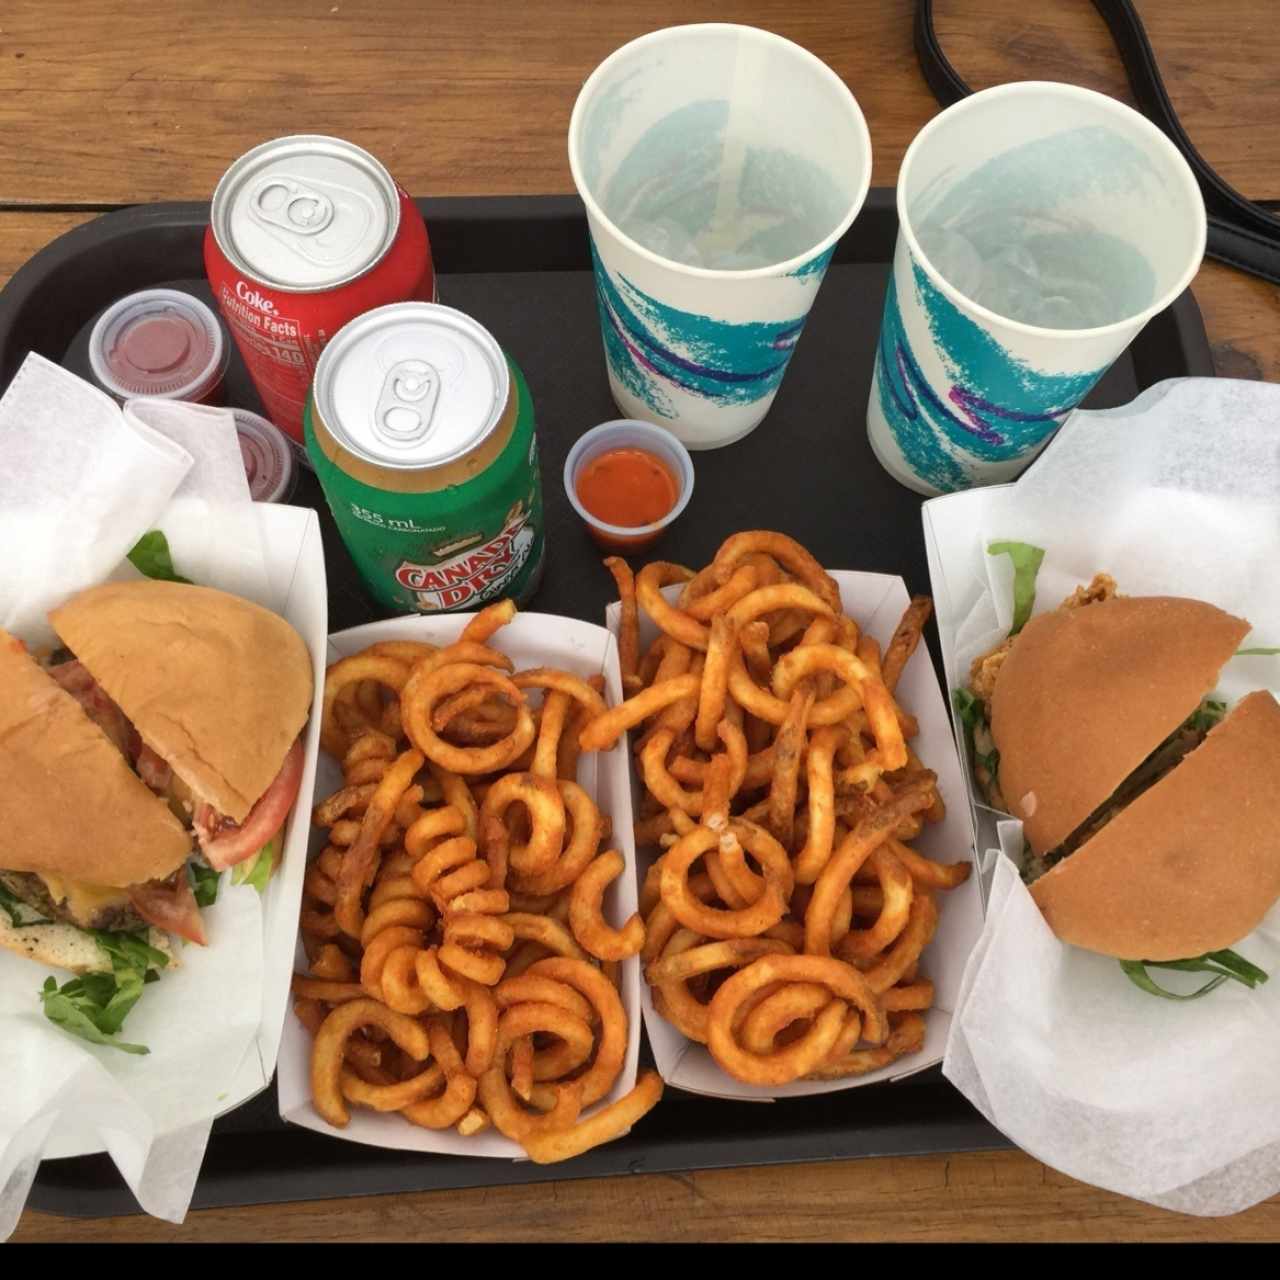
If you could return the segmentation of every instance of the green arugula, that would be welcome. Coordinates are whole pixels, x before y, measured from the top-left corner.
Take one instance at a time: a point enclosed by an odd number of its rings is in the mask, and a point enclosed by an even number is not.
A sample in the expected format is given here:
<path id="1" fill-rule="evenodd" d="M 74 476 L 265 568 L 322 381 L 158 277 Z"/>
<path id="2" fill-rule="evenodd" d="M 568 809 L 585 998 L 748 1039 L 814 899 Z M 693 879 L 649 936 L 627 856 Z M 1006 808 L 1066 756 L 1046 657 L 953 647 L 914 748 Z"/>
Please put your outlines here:
<path id="1" fill-rule="evenodd" d="M 86 973 L 59 986 L 54 978 L 47 978 L 40 995 L 45 1015 L 50 1021 L 82 1039 L 138 1055 L 149 1054 L 147 1046 L 114 1040 L 147 984 L 158 980 L 157 969 L 167 967 L 169 957 L 148 943 L 143 935 L 89 930 L 90 935 L 111 961 L 112 973 Z"/>
<path id="2" fill-rule="evenodd" d="M 1008 554 L 1014 569 L 1013 600 L 1013 621 L 1009 635 L 1016 635 L 1029 619 L 1034 606 L 1036 578 L 1045 554 L 1043 549 L 1024 542 L 1003 541 L 990 543 L 987 548 L 988 555 Z"/>
<path id="3" fill-rule="evenodd" d="M 1146 993 L 1166 999 L 1182 1001 L 1197 999 L 1209 994 L 1227 981 L 1234 980 L 1252 989 L 1268 980 L 1268 974 L 1233 951 L 1227 949 L 1208 953 L 1191 959 L 1158 962 L 1120 960 L 1120 966 L 1128 979 Z M 1148 968 L 1211 974 L 1211 979 L 1194 991 L 1186 994 L 1174 993 L 1159 985 L 1147 972 Z"/>
<path id="4" fill-rule="evenodd" d="M 247 884 L 255 888 L 260 894 L 264 894 L 268 883 L 276 867 L 281 849 L 281 837 L 277 833 L 255 856 L 236 865 L 232 871 L 232 883 L 236 885 Z"/>
<path id="5" fill-rule="evenodd" d="M 204 864 L 191 861 L 186 865 L 197 905 L 202 908 L 214 905 L 218 896 L 221 880 L 221 873 Z"/>
<path id="6" fill-rule="evenodd" d="M 119 1049 L 124 1052 L 137 1055 L 145 1055 L 150 1052 L 146 1046 L 112 1039 L 141 992 L 141 983 L 120 986 L 112 974 L 90 973 L 71 980 L 59 988 L 54 977 L 47 978 L 40 995 L 46 1017 L 67 1032 L 87 1041 Z"/>
<path id="7" fill-rule="evenodd" d="M 980 750 L 977 739 L 977 732 L 987 730 L 987 720 L 985 702 L 965 687 L 953 690 L 953 698 L 957 712 L 965 728 L 970 747 L 975 761 L 983 766 L 992 778 L 998 777 L 999 752 L 993 745 L 990 751 L 984 752 Z"/>
<path id="8" fill-rule="evenodd" d="M 967 688 L 958 688 L 953 691 L 953 698 L 957 712 L 965 726 L 971 730 L 980 723 L 985 721 L 985 704 Z"/>
<path id="9" fill-rule="evenodd" d="M 191 580 L 179 575 L 174 567 L 168 542 L 164 533 L 158 530 L 152 530 L 141 537 L 126 557 L 144 576 L 154 579 L 190 584 Z"/>
<path id="10" fill-rule="evenodd" d="M 1223 701 L 1205 698 L 1185 722 L 1184 727 L 1200 732 L 1207 732 L 1221 722 L 1226 714 L 1226 703 Z"/>
<path id="11" fill-rule="evenodd" d="M 161 969 L 167 967 L 169 960 L 165 953 L 150 945 L 143 934 L 86 930 L 112 961 L 113 971 L 119 973 L 122 969 L 137 970 L 144 973 L 150 969 Z"/>

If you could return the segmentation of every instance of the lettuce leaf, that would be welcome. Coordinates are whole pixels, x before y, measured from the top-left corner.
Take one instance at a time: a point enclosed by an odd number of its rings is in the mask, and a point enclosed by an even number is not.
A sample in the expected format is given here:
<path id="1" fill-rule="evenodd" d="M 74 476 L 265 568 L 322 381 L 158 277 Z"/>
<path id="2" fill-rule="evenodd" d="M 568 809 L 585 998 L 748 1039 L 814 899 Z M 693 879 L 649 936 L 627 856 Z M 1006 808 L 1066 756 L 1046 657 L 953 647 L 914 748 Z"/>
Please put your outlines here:
<path id="1" fill-rule="evenodd" d="M 255 856 L 236 865 L 232 870 L 231 876 L 233 885 L 249 884 L 262 895 L 277 866 L 282 846 L 281 837 L 278 832 Z"/>
<path id="2" fill-rule="evenodd" d="M 1036 578 L 1045 554 L 1043 549 L 1027 543 L 1005 541 L 989 543 L 987 550 L 989 555 L 1008 554 L 1014 569 L 1013 600 L 1013 621 L 1009 635 L 1016 635 L 1030 618 L 1034 606 Z"/>
<path id="3" fill-rule="evenodd" d="M 1200 732 L 1207 732 L 1218 724 L 1226 716 L 1226 703 L 1223 701 L 1205 698 L 1197 709 L 1190 715 L 1185 723 L 1185 727 Z"/>
<path id="4" fill-rule="evenodd" d="M 140 1055 L 149 1053 L 147 1046 L 123 1042 L 115 1039 L 146 985 L 158 979 L 157 969 L 168 966 L 168 957 L 147 942 L 144 935 L 89 930 L 90 935 L 111 961 L 112 973 L 86 973 L 59 986 L 54 978 L 47 978 L 40 993 L 45 1017 L 66 1031 L 87 1041 L 119 1049 L 124 1052 Z"/>
<path id="5" fill-rule="evenodd" d="M 128 554 L 128 559 L 144 576 L 154 579 L 190 584 L 191 580 L 179 575 L 174 567 L 168 542 L 164 533 L 158 530 L 152 530 L 142 536 Z"/>
<path id="6" fill-rule="evenodd" d="M 1119 960 L 1122 970 L 1132 983 L 1148 994 L 1166 999 L 1182 1001 L 1197 999 L 1207 995 L 1229 980 L 1237 981 L 1251 989 L 1269 980 L 1269 975 L 1234 951 L 1227 949 L 1188 959 L 1160 962 Z M 1146 972 L 1149 968 L 1185 972 L 1206 973 L 1214 976 L 1193 992 L 1182 994 L 1172 992 L 1161 986 Z"/>
<path id="7" fill-rule="evenodd" d="M 953 690 L 953 698 L 957 712 L 966 730 L 966 734 L 975 762 L 982 765 L 993 779 L 998 775 L 999 763 L 999 753 L 990 738 L 985 702 L 966 688 Z M 991 742 L 989 750 L 983 751 L 983 742 Z"/>
<path id="8" fill-rule="evenodd" d="M 87 1041 L 115 1048 L 130 1054 L 143 1055 L 150 1053 L 147 1046 L 120 1041 L 112 1038 L 119 1028 L 114 1022 L 123 1023 L 123 1016 L 119 1016 L 119 989 L 113 976 L 104 974 L 85 974 L 59 987 L 53 977 L 47 978 L 40 995 L 46 1017 L 67 1032 Z M 116 1010 L 109 1015 L 107 1011 L 115 1000 Z M 127 1007 L 131 1008 L 138 997 L 134 994 Z"/>
<path id="9" fill-rule="evenodd" d="M 204 864 L 192 861 L 186 865 L 197 905 L 202 908 L 214 905 L 218 896 L 221 880 L 221 873 Z"/>
<path id="10" fill-rule="evenodd" d="M 118 974 L 125 970 L 136 970 L 144 974 L 150 969 L 161 969 L 167 967 L 169 961 L 165 953 L 153 947 L 147 942 L 144 934 L 88 930 L 90 934 L 112 961 L 113 971 Z"/>
<path id="11" fill-rule="evenodd" d="M 9 918 L 12 925 L 16 928 L 21 927 L 26 923 L 24 905 L 21 900 L 7 890 L 4 886 L 0 884 L 0 908 Z"/>
<path id="12" fill-rule="evenodd" d="M 953 699 L 958 714 L 963 724 L 971 730 L 977 725 L 985 720 L 985 703 L 966 688 L 958 688 L 953 691 Z"/>

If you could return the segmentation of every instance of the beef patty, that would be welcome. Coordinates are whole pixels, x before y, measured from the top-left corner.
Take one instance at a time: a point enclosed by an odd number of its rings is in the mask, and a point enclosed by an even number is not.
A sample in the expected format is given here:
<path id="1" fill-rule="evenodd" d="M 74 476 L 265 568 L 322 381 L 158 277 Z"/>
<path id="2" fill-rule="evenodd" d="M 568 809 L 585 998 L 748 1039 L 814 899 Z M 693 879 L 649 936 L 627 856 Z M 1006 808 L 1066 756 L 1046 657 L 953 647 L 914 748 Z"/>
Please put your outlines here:
<path id="1" fill-rule="evenodd" d="M 34 873 L 9 871 L 0 871 L 0 885 L 48 919 L 67 923 L 81 927 L 107 931 L 129 931 L 146 930 L 147 924 L 130 904 L 103 906 L 87 922 L 74 918 L 66 905 L 55 902 L 43 880 Z"/>

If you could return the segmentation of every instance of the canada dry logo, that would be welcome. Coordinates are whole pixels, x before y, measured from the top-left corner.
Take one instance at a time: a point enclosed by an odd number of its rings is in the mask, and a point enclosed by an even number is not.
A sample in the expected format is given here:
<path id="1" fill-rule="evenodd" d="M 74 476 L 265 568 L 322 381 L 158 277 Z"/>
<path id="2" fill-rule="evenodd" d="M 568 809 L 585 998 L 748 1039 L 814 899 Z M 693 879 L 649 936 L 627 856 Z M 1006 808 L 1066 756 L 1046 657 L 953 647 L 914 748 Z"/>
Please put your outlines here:
<path id="1" fill-rule="evenodd" d="M 509 514 L 500 532 L 483 544 L 466 547 L 442 563 L 428 566 L 404 560 L 395 573 L 396 582 L 417 594 L 418 609 L 430 612 L 466 607 L 496 593 L 519 572 L 529 558 L 535 539 L 534 531 L 529 525 L 531 513 L 518 503 Z"/>

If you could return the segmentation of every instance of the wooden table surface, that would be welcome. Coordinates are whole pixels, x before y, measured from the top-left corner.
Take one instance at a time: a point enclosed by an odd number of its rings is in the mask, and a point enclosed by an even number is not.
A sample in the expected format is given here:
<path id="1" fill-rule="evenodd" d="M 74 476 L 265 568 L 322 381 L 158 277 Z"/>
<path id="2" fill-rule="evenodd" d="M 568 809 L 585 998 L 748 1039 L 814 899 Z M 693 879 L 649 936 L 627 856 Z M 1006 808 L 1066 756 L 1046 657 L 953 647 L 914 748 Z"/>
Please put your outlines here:
<path id="1" fill-rule="evenodd" d="M 646 31 L 682 22 L 731 19 L 770 29 L 804 44 L 846 79 L 866 113 L 873 137 L 875 185 L 893 185 L 904 148 L 937 108 L 917 68 L 911 37 L 913 0 L 359 0 L 194 0 L 150 7 L 65 0 L 8 0 L 0 9 L 0 284 L 47 241 L 106 209 L 153 200 L 206 199 L 227 163 L 256 142 L 290 132 L 333 133 L 368 147 L 416 195 L 571 192 L 564 139 L 572 103 L 583 78 L 615 47 Z M 1205 1221 L 1171 1214 L 1074 1182 L 1018 1152 L 1008 1152 L 662 1175 L 197 1212 L 181 1228 L 142 1217 L 83 1222 L 27 1212 L 13 1240 L 879 1240 L 1274 1240 L 1280 1238 L 1280 1197 L 1232 1218 Z M 1259 0 L 1143 0 L 1139 5 L 1176 106 L 1194 142 L 1228 180 L 1254 199 L 1280 200 L 1280 24 Z M 1088 0 L 938 0 L 938 31 L 958 70 L 976 87 L 1029 78 L 1068 80 L 1132 101 L 1108 33 Z M 1209 262 L 1194 283 L 1221 375 L 1280 378 L 1276 288 Z"/>

